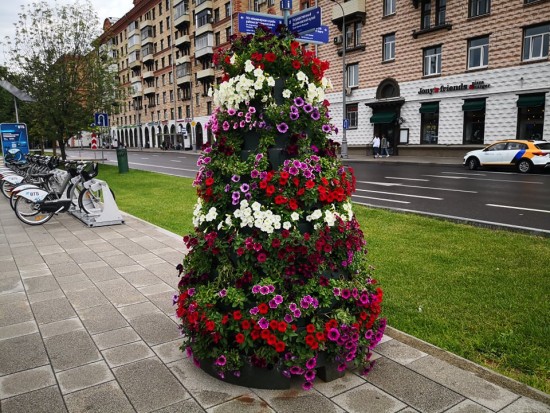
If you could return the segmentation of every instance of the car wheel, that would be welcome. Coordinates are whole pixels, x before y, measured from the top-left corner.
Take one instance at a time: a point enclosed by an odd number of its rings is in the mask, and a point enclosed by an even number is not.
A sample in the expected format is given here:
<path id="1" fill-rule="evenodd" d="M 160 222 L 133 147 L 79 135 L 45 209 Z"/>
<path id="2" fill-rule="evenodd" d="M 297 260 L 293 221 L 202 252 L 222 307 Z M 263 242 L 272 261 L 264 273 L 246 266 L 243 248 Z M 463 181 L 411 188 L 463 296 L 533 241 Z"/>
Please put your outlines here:
<path id="1" fill-rule="evenodd" d="M 517 167 L 519 172 L 522 173 L 528 173 L 532 171 L 533 166 L 531 162 L 527 159 L 522 159 L 518 162 Z"/>
<path id="2" fill-rule="evenodd" d="M 467 160 L 467 166 L 469 170 L 476 170 L 479 166 L 479 161 L 477 158 L 473 157 L 472 157 Z"/>

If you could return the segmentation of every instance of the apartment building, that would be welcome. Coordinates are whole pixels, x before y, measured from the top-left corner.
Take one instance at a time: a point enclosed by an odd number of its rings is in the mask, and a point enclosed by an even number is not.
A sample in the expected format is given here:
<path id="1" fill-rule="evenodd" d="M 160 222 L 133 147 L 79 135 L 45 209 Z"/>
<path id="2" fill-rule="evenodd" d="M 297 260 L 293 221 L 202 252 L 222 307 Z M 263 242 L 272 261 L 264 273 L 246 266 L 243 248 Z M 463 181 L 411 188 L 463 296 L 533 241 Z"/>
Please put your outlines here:
<path id="1" fill-rule="evenodd" d="M 319 48 L 320 57 L 335 62 L 342 59 L 342 49 L 346 44 L 346 115 L 350 126 L 346 133 L 349 146 L 363 152 L 375 135 L 386 135 L 396 153 L 448 153 L 453 147 L 462 154 L 467 145 L 480 145 L 504 138 L 544 138 L 550 141 L 550 119 L 544 116 L 550 106 L 550 82 L 549 39 L 550 33 L 550 2 L 546 0 L 386 0 L 373 1 L 351 0 L 343 3 L 344 20 L 341 7 L 327 0 L 319 0 L 324 12 L 324 23 L 332 29 L 333 46 Z M 337 64 L 328 72 L 336 91 L 330 96 L 335 124 L 342 125 L 342 64 Z M 345 19 L 345 34 L 341 29 Z"/>
<path id="2" fill-rule="evenodd" d="M 550 30 L 550 0 L 387 0 L 311 1 L 294 1 L 294 13 L 307 7 L 320 6 L 323 12 L 323 25 L 329 26 L 331 43 L 317 46 L 318 55 L 332 64 L 327 74 L 335 87 L 329 95 L 335 124 L 342 125 L 345 117 L 349 125 L 346 136 L 350 151 L 365 151 L 375 134 L 387 136 L 395 154 L 413 151 L 440 151 L 454 147 L 461 151 L 467 146 L 484 144 L 503 138 L 550 138 L 550 121 L 543 116 L 549 104 L 550 78 L 549 44 Z M 216 48 L 228 46 L 232 33 L 238 33 L 238 12 L 252 11 L 281 15 L 279 5 L 273 0 L 135 0 L 133 9 L 119 20 L 105 19 L 103 40 L 111 49 L 118 62 L 119 79 L 129 93 L 121 102 L 119 113 L 111 114 L 112 136 L 128 146 L 158 147 L 164 144 L 199 149 L 203 143 L 212 139 L 205 125 L 213 109 L 207 90 L 221 75 L 210 63 Z M 346 68 L 346 83 L 343 79 L 344 63 Z M 341 106 L 345 95 L 345 112 Z M 343 139 L 340 131 L 337 140 Z"/>

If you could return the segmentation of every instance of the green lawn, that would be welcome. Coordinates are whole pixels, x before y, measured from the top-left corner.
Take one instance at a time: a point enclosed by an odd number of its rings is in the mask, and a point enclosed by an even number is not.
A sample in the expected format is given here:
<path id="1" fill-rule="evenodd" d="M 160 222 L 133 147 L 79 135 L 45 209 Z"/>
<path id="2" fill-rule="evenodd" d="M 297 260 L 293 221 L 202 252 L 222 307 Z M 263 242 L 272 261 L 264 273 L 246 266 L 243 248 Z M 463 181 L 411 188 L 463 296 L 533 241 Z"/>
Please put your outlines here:
<path id="1" fill-rule="evenodd" d="M 490 230 L 413 215 L 398 213 L 356 205 L 354 210 L 361 224 L 368 243 L 370 261 L 385 291 L 384 313 L 391 326 L 546 392 L 550 392 L 550 269 L 550 239 L 511 232 Z M 192 230 L 191 218 L 196 195 L 190 179 L 133 170 L 126 174 L 118 174 L 117 168 L 101 165 L 99 177 L 107 181 L 114 191 L 120 209 L 182 236 Z"/>

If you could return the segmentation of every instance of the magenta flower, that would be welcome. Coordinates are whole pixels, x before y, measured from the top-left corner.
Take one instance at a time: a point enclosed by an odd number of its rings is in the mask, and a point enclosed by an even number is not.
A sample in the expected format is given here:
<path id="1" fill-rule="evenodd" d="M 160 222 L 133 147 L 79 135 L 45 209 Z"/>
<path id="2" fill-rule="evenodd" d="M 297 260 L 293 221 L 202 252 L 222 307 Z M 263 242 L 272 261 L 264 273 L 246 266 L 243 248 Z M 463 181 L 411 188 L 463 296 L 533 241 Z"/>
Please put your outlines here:
<path id="1" fill-rule="evenodd" d="M 290 112 L 289 116 L 291 120 L 296 121 L 300 117 L 298 112 Z"/>
<path id="2" fill-rule="evenodd" d="M 342 298 L 346 300 L 350 298 L 351 293 L 350 293 L 349 289 L 343 289 L 341 293 Z"/>
<path id="3" fill-rule="evenodd" d="M 308 382 L 312 382 L 315 378 L 316 375 L 315 370 L 309 369 L 311 370 L 306 371 L 304 375 L 304 377 Z"/>
<path id="4" fill-rule="evenodd" d="M 228 109 L 227 113 L 231 116 L 234 116 L 236 112 L 236 110 L 232 108 Z"/>
<path id="5" fill-rule="evenodd" d="M 307 360 L 306 364 L 306 368 L 310 370 L 315 368 L 316 366 L 317 361 L 316 357 L 313 357 L 308 360 Z"/>
<path id="6" fill-rule="evenodd" d="M 260 328 L 264 329 L 264 330 L 268 328 L 269 324 L 268 320 L 264 317 L 262 317 L 258 322 L 258 326 L 259 324 Z"/>
<path id="7" fill-rule="evenodd" d="M 222 127 L 224 131 L 228 131 L 230 129 L 230 125 L 228 121 L 224 121 L 222 125 Z"/>
<path id="8" fill-rule="evenodd" d="M 305 372 L 304 371 L 301 367 L 295 365 L 290 368 L 290 373 L 294 375 L 301 375 Z"/>
<path id="9" fill-rule="evenodd" d="M 224 366 L 226 363 L 226 357 L 224 355 L 220 355 L 215 362 L 216 365 L 220 366 Z"/>
<path id="10" fill-rule="evenodd" d="M 340 335 L 339 331 L 335 328 L 331 328 L 329 331 L 327 337 L 328 335 L 329 340 L 333 341 L 337 341 L 339 339 Z"/>
<path id="11" fill-rule="evenodd" d="M 260 292 L 260 287 L 261 289 L 260 285 L 257 285 L 257 284 L 253 286 L 251 292 L 252 290 L 252 293 L 256 294 Z"/>
<path id="12" fill-rule="evenodd" d="M 275 303 L 278 305 L 282 303 L 283 301 L 283 297 L 280 295 L 276 295 L 274 298 Z"/>
<path id="13" fill-rule="evenodd" d="M 288 126 L 285 122 L 281 122 L 283 123 L 277 124 L 277 129 L 279 133 L 286 133 L 288 130 Z"/>
<path id="14" fill-rule="evenodd" d="M 259 292 L 261 293 L 259 294 L 265 295 L 269 293 L 269 289 L 268 286 L 261 286 Z"/>
<path id="15" fill-rule="evenodd" d="M 372 330 L 370 329 L 366 331 L 364 337 L 366 338 L 364 339 L 370 340 L 373 336 L 374 334 Z"/>
<path id="16" fill-rule="evenodd" d="M 220 290 L 218 294 L 219 294 L 220 297 L 225 297 L 227 294 L 227 290 L 225 289 L 221 289 L 223 290 Z"/>
<path id="17" fill-rule="evenodd" d="M 311 389 L 313 385 L 312 382 L 311 382 L 308 381 L 304 382 L 302 386 L 303 390 L 309 390 Z"/>
<path id="18" fill-rule="evenodd" d="M 259 308 L 258 307 L 254 307 L 250 309 L 249 312 L 252 315 L 257 315 L 259 311 Z"/>
<path id="19" fill-rule="evenodd" d="M 294 320 L 293 316 L 289 314 L 285 314 L 284 319 L 285 322 L 290 323 Z"/>
<path id="20" fill-rule="evenodd" d="M 337 370 L 340 372 L 344 371 L 348 368 L 347 367 L 345 363 L 342 363 L 338 365 Z"/>
<path id="21" fill-rule="evenodd" d="M 294 99 L 294 104 L 299 107 L 303 106 L 304 105 L 304 101 L 303 98 L 299 97 L 298 97 Z"/>
<path id="22" fill-rule="evenodd" d="M 320 119 L 320 114 L 317 110 L 313 110 L 310 116 L 311 116 L 312 119 L 316 121 Z"/>

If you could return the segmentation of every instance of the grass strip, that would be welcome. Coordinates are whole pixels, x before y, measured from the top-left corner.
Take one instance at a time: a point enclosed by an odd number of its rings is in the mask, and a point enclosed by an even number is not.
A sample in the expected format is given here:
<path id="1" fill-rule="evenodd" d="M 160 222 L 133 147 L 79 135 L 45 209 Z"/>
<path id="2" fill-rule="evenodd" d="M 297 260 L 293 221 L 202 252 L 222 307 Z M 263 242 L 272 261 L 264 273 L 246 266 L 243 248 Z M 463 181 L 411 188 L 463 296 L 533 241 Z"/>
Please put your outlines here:
<path id="1" fill-rule="evenodd" d="M 385 291 L 384 313 L 393 327 L 545 392 L 550 392 L 550 325 L 549 321 L 550 307 L 550 243 L 547 238 L 505 231 L 481 228 L 410 214 L 405 214 L 355 205 L 354 209 L 368 242 L 369 258 Z M 192 212 L 197 196 L 190 179 L 136 170 L 120 175 L 116 167 L 101 165 L 99 178 L 106 180 L 115 193 L 118 206 L 122 210 L 177 234 L 182 235 L 192 232 Z"/>

